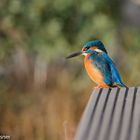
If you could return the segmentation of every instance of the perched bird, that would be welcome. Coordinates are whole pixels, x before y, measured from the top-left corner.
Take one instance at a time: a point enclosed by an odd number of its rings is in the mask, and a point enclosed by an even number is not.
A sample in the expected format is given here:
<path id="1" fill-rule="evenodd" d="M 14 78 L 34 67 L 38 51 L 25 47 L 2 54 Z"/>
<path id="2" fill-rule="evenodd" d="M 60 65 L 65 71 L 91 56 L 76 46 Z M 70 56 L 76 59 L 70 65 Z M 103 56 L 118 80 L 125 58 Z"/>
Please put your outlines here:
<path id="1" fill-rule="evenodd" d="M 84 61 L 85 68 L 90 78 L 97 84 L 97 88 L 101 88 L 116 87 L 126 87 L 124 83 L 122 81 L 119 73 L 115 65 L 111 59 L 108 55 L 107 51 L 103 43 L 99 40 L 93 40 L 95 41 L 90 41 L 86 43 L 83 47 L 81 51 L 74 53 L 66 57 L 68 59 L 79 55 L 83 55 L 85 56 Z"/>

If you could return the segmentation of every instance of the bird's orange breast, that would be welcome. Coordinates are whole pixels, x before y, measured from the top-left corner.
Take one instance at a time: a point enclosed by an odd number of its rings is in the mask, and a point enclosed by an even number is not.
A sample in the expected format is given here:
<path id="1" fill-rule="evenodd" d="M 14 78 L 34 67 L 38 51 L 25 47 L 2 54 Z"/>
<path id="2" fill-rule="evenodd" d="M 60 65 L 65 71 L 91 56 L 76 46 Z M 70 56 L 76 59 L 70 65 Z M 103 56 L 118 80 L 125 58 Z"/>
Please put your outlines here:
<path id="1" fill-rule="evenodd" d="M 86 56 L 85 57 L 84 62 L 86 70 L 90 78 L 95 82 L 100 85 L 105 85 L 103 75 L 101 73 L 92 62 L 92 60 L 87 58 L 89 58 L 89 55 L 88 55 Z"/>

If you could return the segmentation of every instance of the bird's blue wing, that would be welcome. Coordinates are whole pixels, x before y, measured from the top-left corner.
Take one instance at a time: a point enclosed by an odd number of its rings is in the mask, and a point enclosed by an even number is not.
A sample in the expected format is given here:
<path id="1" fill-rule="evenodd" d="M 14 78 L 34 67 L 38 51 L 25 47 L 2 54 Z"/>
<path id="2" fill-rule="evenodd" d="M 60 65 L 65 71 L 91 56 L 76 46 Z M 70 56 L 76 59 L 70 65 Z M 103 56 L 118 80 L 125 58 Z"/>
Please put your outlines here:
<path id="1" fill-rule="evenodd" d="M 111 59 L 107 54 L 103 52 L 104 53 L 98 54 L 99 53 L 94 53 L 90 55 L 90 58 L 94 64 L 99 69 L 102 74 L 104 78 L 104 82 L 108 85 L 112 86 L 115 85 L 125 86 L 122 81 L 119 73 L 115 65 Z"/>
<path id="2" fill-rule="evenodd" d="M 121 79 L 120 75 L 115 65 L 109 56 L 105 53 L 102 54 L 102 55 L 106 60 L 109 64 L 111 71 L 112 78 L 113 84 L 117 84 L 121 86 L 125 86 Z"/>

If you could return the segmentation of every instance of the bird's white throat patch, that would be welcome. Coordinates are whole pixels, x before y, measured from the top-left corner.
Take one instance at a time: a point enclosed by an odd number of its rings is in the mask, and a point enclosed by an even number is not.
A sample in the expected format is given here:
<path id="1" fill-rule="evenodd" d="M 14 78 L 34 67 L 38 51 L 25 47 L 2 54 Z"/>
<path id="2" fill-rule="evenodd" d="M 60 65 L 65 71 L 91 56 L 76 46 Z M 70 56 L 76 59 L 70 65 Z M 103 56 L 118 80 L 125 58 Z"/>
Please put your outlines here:
<path id="1" fill-rule="evenodd" d="M 103 52 L 103 51 L 99 49 L 95 49 L 96 52 L 101 52 L 99 53 Z"/>
<path id="2" fill-rule="evenodd" d="M 82 55 L 87 56 L 88 54 L 84 52 L 83 51 Z"/>

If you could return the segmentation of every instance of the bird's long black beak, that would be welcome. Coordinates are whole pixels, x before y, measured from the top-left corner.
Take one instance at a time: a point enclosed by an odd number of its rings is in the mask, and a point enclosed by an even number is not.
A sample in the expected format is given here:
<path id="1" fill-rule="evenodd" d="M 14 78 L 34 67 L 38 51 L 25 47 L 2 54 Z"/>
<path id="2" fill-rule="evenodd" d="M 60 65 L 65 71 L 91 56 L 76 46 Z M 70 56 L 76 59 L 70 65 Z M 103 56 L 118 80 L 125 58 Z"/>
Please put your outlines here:
<path id="1" fill-rule="evenodd" d="M 72 58 L 73 57 L 78 56 L 82 54 L 82 51 L 78 51 L 80 52 L 75 52 L 66 57 L 66 59 Z"/>

